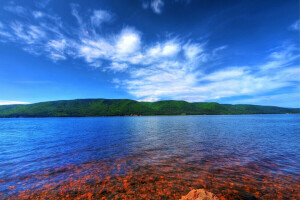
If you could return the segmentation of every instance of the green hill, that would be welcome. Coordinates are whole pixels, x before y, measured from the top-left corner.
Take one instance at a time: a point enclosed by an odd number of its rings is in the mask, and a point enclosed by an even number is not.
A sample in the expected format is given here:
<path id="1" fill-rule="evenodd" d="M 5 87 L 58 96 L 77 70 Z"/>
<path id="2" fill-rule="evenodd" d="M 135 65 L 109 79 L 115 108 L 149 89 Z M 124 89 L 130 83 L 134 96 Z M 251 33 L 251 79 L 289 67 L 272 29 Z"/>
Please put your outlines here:
<path id="1" fill-rule="evenodd" d="M 0 106 L 0 117 L 75 117 L 98 116 L 115 116 L 138 115 L 216 115 L 239 114 L 272 114 L 295 113 L 300 113 L 300 109 L 286 108 L 271 106 L 245 105 L 241 104 L 237 105 L 200 102 L 202 103 L 190 103 L 183 101 L 174 101 L 170 100 L 166 101 L 150 102 L 142 102 L 126 99 L 80 99 L 76 100 L 67 100 L 44 102 L 25 105 L 4 105 Z"/>

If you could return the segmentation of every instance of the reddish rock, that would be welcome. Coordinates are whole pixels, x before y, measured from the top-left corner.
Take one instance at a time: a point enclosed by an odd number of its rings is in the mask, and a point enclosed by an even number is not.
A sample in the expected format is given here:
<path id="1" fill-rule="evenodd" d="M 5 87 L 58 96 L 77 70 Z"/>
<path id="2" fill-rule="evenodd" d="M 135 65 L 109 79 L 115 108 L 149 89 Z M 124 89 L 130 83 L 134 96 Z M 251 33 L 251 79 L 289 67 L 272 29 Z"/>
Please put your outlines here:
<path id="1" fill-rule="evenodd" d="M 207 191 L 203 189 L 200 189 L 196 190 L 194 189 L 190 191 L 187 195 L 182 197 L 181 200 L 219 200 L 219 198 L 215 195 L 214 194 Z"/>

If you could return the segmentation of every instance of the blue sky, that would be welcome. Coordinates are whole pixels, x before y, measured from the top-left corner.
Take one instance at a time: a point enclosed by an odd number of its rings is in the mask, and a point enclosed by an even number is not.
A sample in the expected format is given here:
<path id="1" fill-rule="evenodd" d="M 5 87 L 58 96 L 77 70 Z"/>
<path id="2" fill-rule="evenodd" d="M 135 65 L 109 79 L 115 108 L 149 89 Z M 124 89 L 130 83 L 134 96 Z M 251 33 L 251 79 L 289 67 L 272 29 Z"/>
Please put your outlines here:
<path id="1" fill-rule="evenodd" d="M 107 0 L 63 1 L 59 0 L 21 1 L 0 1 L 0 104 L 31 103 L 53 100 L 88 98 L 126 98 L 144 101 L 153 101 L 170 99 L 197 102 L 241 103 L 290 107 L 300 107 L 299 23 L 299 1 L 255 0 L 242 1 L 236 0 L 221 1 L 213 0 Z"/>

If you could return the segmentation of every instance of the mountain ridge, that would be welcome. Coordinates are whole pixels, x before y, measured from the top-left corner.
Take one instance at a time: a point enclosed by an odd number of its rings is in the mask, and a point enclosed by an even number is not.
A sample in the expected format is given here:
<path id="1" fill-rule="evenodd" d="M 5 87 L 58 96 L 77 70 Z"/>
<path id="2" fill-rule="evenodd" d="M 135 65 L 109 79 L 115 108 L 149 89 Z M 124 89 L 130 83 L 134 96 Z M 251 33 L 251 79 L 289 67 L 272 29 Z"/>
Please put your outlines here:
<path id="1" fill-rule="evenodd" d="M 106 99 L 101 98 L 97 99 L 86 99 L 64 100 L 42 102 L 30 104 L 0 105 L 0 117 L 3 118 L 30 117 L 82 117 L 105 116 L 117 116 L 144 115 L 148 116 L 155 115 L 221 115 L 244 114 L 275 114 L 296 113 L 300 113 L 300 108 L 286 108 L 274 106 L 265 106 L 246 104 L 221 104 L 214 102 L 195 102 L 191 103 L 180 100 L 167 100 L 152 102 L 144 102 L 127 99 Z"/>

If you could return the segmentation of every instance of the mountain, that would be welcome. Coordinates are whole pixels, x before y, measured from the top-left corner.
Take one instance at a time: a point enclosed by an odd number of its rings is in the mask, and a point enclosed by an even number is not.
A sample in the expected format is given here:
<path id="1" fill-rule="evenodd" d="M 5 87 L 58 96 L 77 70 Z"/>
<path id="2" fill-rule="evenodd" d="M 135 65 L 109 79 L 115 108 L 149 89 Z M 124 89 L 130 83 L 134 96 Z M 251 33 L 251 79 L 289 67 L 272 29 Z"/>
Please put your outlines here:
<path id="1" fill-rule="evenodd" d="M 241 104 L 236 105 L 226 104 L 222 104 L 211 102 L 207 102 L 189 103 L 185 101 L 178 101 L 172 100 L 152 102 L 142 102 L 126 99 L 78 99 L 76 100 L 65 100 L 44 102 L 24 105 L 4 105 L 0 106 L 0 117 L 4 118 L 5 117 L 76 117 L 99 116 L 117 116 L 140 115 L 216 115 L 239 114 L 273 114 L 296 113 L 300 113 L 300 108 L 286 108 L 271 106 L 264 106 Z"/>

